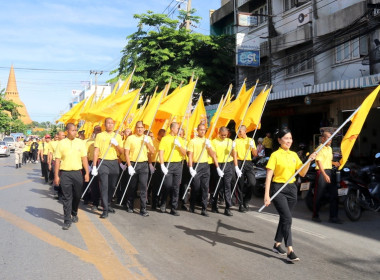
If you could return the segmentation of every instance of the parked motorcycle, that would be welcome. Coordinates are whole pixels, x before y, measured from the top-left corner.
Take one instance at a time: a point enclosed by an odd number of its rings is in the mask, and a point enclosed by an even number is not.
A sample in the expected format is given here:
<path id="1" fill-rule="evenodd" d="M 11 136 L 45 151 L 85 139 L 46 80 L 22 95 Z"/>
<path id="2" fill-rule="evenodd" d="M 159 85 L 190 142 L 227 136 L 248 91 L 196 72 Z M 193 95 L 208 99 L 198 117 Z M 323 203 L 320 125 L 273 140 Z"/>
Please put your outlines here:
<path id="1" fill-rule="evenodd" d="M 344 207 L 347 217 L 352 221 L 358 221 L 361 217 L 363 210 L 368 210 L 376 212 L 380 212 L 380 165 L 375 163 L 374 165 L 367 166 L 357 169 L 351 169 L 350 177 L 343 181 L 348 187 L 348 192 L 347 197 L 344 203 Z M 380 159 L 380 153 L 377 153 L 375 157 L 376 161 Z"/>
<path id="2" fill-rule="evenodd" d="M 256 184 L 253 188 L 253 194 L 257 197 L 263 197 L 265 192 L 266 169 L 266 165 L 269 159 L 269 157 L 264 157 L 259 160 L 258 160 L 254 166 L 254 170 L 253 171 L 255 175 L 256 180 Z"/>

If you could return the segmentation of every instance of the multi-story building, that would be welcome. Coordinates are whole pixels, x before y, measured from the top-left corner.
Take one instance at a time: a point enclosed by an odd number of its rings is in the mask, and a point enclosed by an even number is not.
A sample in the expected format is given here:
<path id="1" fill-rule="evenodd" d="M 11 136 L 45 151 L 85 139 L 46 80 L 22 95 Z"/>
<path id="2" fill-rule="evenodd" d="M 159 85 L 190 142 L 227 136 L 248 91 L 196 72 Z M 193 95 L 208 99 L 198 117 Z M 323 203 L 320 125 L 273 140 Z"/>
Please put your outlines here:
<path id="1" fill-rule="evenodd" d="M 261 135 L 278 127 L 285 126 L 290 128 L 296 141 L 310 143 L 316 142 L 320 127 L 333 126 L 337 128 L 364 99 L 380 83 L 380 0 L 234 0 L 221 0 L 221 7 L 211 13 L 211 35 L 236 34 L 236 76 L 238 88 L 247 77 L 247 85 L 252 86 L 258 78 L 261 85 L 272 84 L 273 88 L 263 118 Z M 380 103 L 378 97 L 367 119 L 353 152 L 354 157 L 368 157 L 380 151 L 380 130 L 375 120 L 380 120 Z"/>
<path id="2" fill-rule="evenodd" d="M 91 80 L 84 85 L 84 89 L 82 90 L 72 90 L 72 100 L 70 103 L 70 108 L 74 107 L 73 106 L 86 98 L 90 97 L 94 92 L 96 92 L 95 101 L 99 100 L 100 98 L 104 98 L 109 95 L 112 91 L 115 85 L 116 84 L 96 85 L 92 84 Z"/>

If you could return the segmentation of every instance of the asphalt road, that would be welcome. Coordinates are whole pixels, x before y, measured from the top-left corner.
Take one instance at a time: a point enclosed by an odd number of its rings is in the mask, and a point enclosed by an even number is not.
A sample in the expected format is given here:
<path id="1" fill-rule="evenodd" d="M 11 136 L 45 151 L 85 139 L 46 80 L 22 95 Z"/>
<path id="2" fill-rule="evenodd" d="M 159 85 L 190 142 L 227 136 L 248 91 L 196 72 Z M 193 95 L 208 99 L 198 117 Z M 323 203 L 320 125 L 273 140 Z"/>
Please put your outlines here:
<path id="1" fill-rule="evenodd" d="M 271 250 L 278 219 L 275 209 L 271 206 L 262 213 L 258 213 L 257 209 L 262 206 L 262 199 L 252 199 L 249 213 L 240 213 L 234 210 L 233 217 L 210 213 L 210 217 L 201 217 L 199 207 L 194 214 L 180 210 L 180 217 L 150 211 L 150 217 L 142 217 L 136 213 L 130 214 L 120 208 L 106 220 L 99 219 L 100 212 L 91 210 L 88 206 L 80 205 L 79 223 L 75 224 L 67 232 L 62 230 L 62 204 L 53 199 L 53 193 L 50 186 L 43 183 L 39 164 L 28 164 L 20 169 L 15 169 L 13 153 L 10 158 L 0 158 L 0 279 L 184 279 L 380 279 L 380 213 L 365 212 L 359 222 L 349 222 L 341 208 L 340 217 L 346 223 L 338 225 L 328 223 L 328 210 L 324 209 L 320 216 L 325 221 L 319 224 L 310 221 L 311 213 L 307 210 L 303 200 L 299 201 L 294 212 L 293 229 L 294 248 L 301 261 L 294 264 L 288 263 L 285 257 L 274 254 Z"/>

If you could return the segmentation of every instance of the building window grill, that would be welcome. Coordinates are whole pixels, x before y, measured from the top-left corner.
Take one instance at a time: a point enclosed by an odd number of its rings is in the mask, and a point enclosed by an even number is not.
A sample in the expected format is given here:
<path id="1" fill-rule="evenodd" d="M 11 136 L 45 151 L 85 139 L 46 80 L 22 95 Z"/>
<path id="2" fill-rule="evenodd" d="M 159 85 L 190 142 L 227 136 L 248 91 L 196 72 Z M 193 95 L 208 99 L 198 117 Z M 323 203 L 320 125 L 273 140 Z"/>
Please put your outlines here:
<path id="1" fill-rule="evenodd" d="M 313 69 L 312 49 L 307 51 L 299 52 L 294 54 L 288 55 L 286 59 L 287 66 L 286 70 L 286 74 L 289 75 L 294 75 L 313 70 Z"/>

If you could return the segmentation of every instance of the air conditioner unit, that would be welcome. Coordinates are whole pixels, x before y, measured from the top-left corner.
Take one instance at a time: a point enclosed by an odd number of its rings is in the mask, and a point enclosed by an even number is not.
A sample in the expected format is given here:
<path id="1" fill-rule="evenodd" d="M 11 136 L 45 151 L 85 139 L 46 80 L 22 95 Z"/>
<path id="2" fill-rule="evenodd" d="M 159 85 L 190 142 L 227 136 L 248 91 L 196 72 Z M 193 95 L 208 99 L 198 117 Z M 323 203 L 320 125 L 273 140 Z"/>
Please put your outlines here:
<path id="1" fill-rule="evenodd" d="M 297 26 L 301 26 L 306 24 L 310 22 L 311 22 L 311 11 L 310 9 L 306 9 L 302 11 L 300 11 L 297 15 Z"/>

